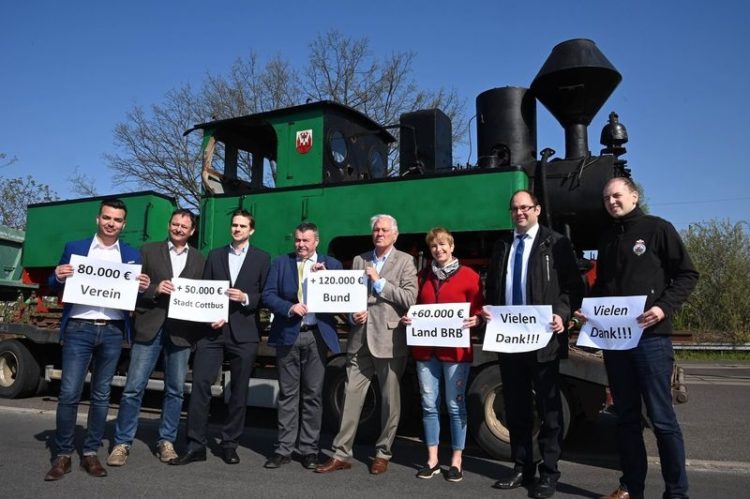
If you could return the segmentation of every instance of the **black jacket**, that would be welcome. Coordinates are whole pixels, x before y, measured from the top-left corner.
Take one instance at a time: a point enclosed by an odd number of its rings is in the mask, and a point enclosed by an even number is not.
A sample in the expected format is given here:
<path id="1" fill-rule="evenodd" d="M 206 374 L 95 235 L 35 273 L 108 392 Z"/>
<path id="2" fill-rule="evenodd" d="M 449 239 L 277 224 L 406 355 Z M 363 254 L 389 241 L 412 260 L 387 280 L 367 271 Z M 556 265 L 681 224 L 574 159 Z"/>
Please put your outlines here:
<path id="1" fill-rule="evenodd" d="M 655 305 L 661 308 L 666 316 L 664 320 L 645 330 L 644 334 L 670 335 L 672 331 L 672 317 L 685 301 L 696 286 L 699 276 L 678 233 L 670 223 L 658 217 L 646 215 L 637 207 L 630 213 L 613 221 L 612 225 L 603 233 L 599 244 L 597 260 L 597 278 L 591 293 L 594 297 L 647 295 L 645 310 Z"/>
<path id="2" fill-rule="evenodd" d="M 562 318 L 563 324 L 567 324 L 573 310 L 578 309 L 583 293 L 583 281 L 577 266 L 570 241 L 563 236 L 541 225 L 528 256 L 526 300 L 528 305 L 551 305 L 554 313 Z M 513 241 L 513 232 L 504 235 L 495 243 L 486 282 L 486 305 L 505 305 L 505 285 L 508 260 Z M 544 362 L 567 357 L 568 345 L 568 337 L 567 332 L 555 335 L 547 346 L 537 351 L 537 361 Z"/>

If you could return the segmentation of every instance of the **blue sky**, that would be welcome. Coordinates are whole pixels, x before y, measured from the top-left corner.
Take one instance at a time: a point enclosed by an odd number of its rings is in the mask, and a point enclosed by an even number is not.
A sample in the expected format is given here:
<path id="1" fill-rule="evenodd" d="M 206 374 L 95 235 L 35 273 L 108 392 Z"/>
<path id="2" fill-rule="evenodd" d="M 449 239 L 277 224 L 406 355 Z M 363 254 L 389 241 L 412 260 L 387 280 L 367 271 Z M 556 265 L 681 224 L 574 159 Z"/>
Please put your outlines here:
<path id="1" fill-rule="evenodd" d="M 309 42 L 319 33 L 333 28 L 353 37 L 367 36 L 373 53 L 385 55 L 397 50 L 416 53 L 413 76 L 421 86 L 455 88 L 466 104 L 467 116 L 474 115 L 474 97 L 486 89 L 502 86 L 528 86 L 556 43 L 572 38 L 591 38 L 624 77 L 622 82 L 594 120 L 589 131 L 590 150 L 599 153 L 598 136 L 610 110 L 617 111 L 630 136 L 627 158 L 635 179 L 644 185 L 652 213 L 665 217 L 683 230 L 690 224 L 716 218 L 750 222 L 750 170 L 743 147 L 750 140 L 749 33 L 750 8 L 746 1 L 614 2 L 571 0 L 565 2 L 515 1 L 411 1 L 347 2 L 155 1 L 133 0 L 126 2 L 80 1 L 35 1 L 6 3 L 0 21 L 0 151 L 18 160 L 0 169 L 3 178 L 30 174 L 53 187 L 64 198 L 73 197 L 68 179 L 75 169 L 95 179 L 100 194 L 122 191 L 110 184 L 103 154 L 114 152 L 113 130 L 135 103 L 146 107 L 162 101 L 165 92 L 188 83 L 198 88 L 208 73 L 226 73 L 233 61 L 254 51 L 263 59 L 279 54 L 302 67 Z M 551 147 L 564 155 L 564 135 L 556 121 L 538 105 L 538 148 Z M 467 152 L 464 147 L 454 152 L 454 160 L 464 162 Z"/>

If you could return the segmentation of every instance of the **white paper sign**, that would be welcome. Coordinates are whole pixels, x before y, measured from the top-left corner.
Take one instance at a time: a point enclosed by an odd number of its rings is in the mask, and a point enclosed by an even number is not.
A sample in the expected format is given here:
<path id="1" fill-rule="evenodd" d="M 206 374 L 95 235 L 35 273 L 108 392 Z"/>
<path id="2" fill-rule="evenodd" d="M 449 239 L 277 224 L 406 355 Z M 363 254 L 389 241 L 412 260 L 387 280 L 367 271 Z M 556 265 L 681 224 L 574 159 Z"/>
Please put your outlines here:
<path id="1" fill-rule="evenodd" d="M 484 308 L 490 311 L 491 319 L 487 323 L 483 346 L 483 350 L 507 353 L 515 353 L 535 351 L 545 347 L 551 339 L 553 334 L 551 325 L 553 312 L 551 305 L 535 305 L 515 306 L 488 306 Z"/>
<path id="2" fill-rule="evenodd" d="M 63 302 L 130 311 L 134 310 L 138 294 L 139 281 L 137 279 L 141 271 L 141 265 L 101 260 L 75 254 L 71 256 L 70 263 L 73 267 L 74 274 L 66 280 L 63 296 Z"/>
<path id="3" fill-rule="evenodd" d="M 634 348 L 638 345 L 643 330 L 636 320 L 644 311 L 646 295 L 640 296 L 585 298 L 582 303 L 581 312 L 587 317 L 587 321 L 581 328 L 576 345 L 611 350 L 626 350 Z"/>
<path id="4" fill-rule="evenodd" d="M 406 314 L 412 319 L 411 324 L 406 326 L 406 338 L 408 346 L 426 346 L 457 347 L 466 348 L 470 347 L 470 328 L 463 328 L 463 321 L 470 316 L 469 303 L 442 303 L 438 304 L 413 305 Z"/>
<path id="5" fill-rule="evenodd" d="M 303 289 L 306 304 L 309 312 L 316 313 L 350 313 L 362 311 L 367 309 L 367 279 L 364 270 L 322 270 L 311 272 L 305 280 Z"/>
<path id="6" fill-rule="evenodd" d="M 176 277 L 171 280 L 175 288 L 170 297 L 168 312 L 168 317 L 171 318 L 196 322 L 211 323 L 221 320 L 228 320 L 229 298 L 225 291 L 230 287 L 229 281 L 213 280 L 200 280 Z"/>

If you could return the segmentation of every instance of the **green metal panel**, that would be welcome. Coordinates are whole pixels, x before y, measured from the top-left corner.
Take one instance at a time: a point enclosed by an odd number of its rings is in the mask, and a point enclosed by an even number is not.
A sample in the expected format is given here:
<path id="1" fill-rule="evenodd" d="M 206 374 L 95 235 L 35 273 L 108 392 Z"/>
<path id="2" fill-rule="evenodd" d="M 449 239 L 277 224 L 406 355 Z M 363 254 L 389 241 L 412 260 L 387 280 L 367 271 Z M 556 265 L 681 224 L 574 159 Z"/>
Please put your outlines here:
<path id="1" fill-rule="evenodd" d="M 512 193 L 528 186 L 528 177 L 521 171 L 476 170 L 467 174 L 389 180 L 367 183 L 349 183 L 321 188 L 276 190 L 237 197 L 217 197 L 203 200 L 202 217 L 212 217 L 215 223 L 202 232 L 201 249 L 205 251 L 213 247 L 229 243 L 229 213 L 241 205 L 256 217 L 256 231 L 250 242 L 275 256 L 292 250 L 294 226 L 305 220 L 314 222 L 320 226 L 321 238 L 320 250 L 326 252 L 331 241 L 338 237 L 365 235 L 370 234 L 369 217 L 379 213 L 388 213 L 397 218 L 401 234 L 424 234 L 432 227 L 441 225 L 455 232 L 506 230 L 513 228 L 507 206 Z"/>
<path id="2" fill-rule="evenodd" d="M 24 231 L 5 226 L 0 226 L 0 282 L 5 281 L 16 281 L 20 280 L 22 271 L 21 258 L 22 245 L 24 240 Z"/>
<path id="3" fill-rule="evenodd" d="M 302 113 L 293 114 L 279 117 L 269 120 L 277 135 L 277 168 L 276 187 L 281 188 L 306 185 L 316 185 L 322 183 L 322 171 L 324 144 L 324 120 L 322 111 L 315 110 Z M 296 141 L 297 131 L 312 130 L 312 148 L 304 154 L 299 153 L 296 148 Z"/>
<path id="4" fill-rule="evenodd" d="M 96 218 L 103 197 L 29 205 L 27 215 L 27 227 L 23 253 L 23 266 L 27 268 L 56 266 L 58 262 L 66 242 L 91 237 L 96 233 Z M 169 218 L 176 205 L 175 201 L 171 198 L 149 191 L 130 194 L 125 194 L 105 197 L 118 197 L 126 204 L 128 211 L 126 224 L 120 239 L 138 248 L 146 242 L 163 240 L 167 237 Z"/>

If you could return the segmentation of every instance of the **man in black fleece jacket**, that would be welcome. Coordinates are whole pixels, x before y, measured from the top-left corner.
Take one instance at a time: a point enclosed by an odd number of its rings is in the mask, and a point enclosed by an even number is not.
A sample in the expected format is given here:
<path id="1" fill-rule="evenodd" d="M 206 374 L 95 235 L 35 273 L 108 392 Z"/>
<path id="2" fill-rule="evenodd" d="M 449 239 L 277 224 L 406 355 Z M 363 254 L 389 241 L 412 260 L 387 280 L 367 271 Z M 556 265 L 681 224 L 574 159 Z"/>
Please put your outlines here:
<path id="1" fill-rule="evenodd" d="M 617 176 L 606 184 L 603 194 L 605 208 L 613 218 L 613 224 L 603 232 L 597 255 L 597 277 L 592 292 L 593 296 L 623 296 L 646 295 L 645 311 L 638 319 L 644 330 L 638 346 L 630 350 L 604 350 L 604 358 L 617 416 L 617 437 L 622 473 L 618 489 L 605 498 L 615 499 L 642 498 L 647 470 L 647 460 L 641 425 L 641 399 L 645 403 L 657 440 L 665 488 L 664 497 L 686 498 L 688 487 L 683 436 L 672 405 L 671 390 L 671 375 L 674 361 L 671 337 L 673 316 L 695 287 L 699 276 L 677 232 L 670 223 L 660 218 L 644 214 L 638 205 L 638 193 L 632 179 Z"/>

